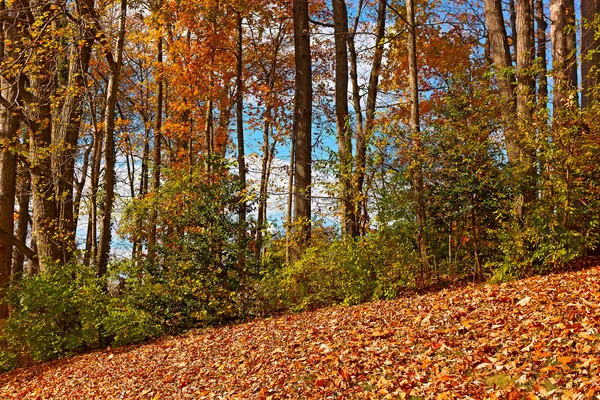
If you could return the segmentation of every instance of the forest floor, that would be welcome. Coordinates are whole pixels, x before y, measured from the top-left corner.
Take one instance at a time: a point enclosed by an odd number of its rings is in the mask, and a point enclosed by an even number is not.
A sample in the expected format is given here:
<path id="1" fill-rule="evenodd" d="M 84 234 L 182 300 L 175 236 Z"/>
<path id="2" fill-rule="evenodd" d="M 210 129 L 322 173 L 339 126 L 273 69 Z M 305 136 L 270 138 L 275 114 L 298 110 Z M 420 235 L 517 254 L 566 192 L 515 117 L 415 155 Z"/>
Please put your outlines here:
<path id="1" fill-rule="evenodd" d="M 156 399 L 303 399 L 411 399 L 487 399 L 600 399 L 600 266 L 582 271 L 538 277 L 497 285 L 477 285 L 350 307 L 335 307 L 223 327 L 193 330 L 181 336 L 171 337 L 140 345 L 94 352 L 0 375 L 0 398 L 31 399 L 110 399 L 133 398 Z"/>

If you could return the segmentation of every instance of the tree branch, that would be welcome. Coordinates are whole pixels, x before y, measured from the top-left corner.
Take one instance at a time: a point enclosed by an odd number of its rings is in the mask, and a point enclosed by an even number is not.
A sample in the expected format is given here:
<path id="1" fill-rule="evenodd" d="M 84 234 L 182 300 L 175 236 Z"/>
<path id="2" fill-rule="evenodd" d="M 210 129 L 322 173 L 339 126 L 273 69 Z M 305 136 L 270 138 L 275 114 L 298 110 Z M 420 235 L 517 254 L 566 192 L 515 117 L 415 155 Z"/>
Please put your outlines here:
<path id="1" fill-rule="evenodd" d="M 4 228 L 0 227 L 0 235 L 3 236 L 25 256 L 32 263 L 35 268 L 39 268 L 39 264 L 37 254 L 30 248 L 24 243 L 18 239 L 12 234 L 5 230 Z"/>

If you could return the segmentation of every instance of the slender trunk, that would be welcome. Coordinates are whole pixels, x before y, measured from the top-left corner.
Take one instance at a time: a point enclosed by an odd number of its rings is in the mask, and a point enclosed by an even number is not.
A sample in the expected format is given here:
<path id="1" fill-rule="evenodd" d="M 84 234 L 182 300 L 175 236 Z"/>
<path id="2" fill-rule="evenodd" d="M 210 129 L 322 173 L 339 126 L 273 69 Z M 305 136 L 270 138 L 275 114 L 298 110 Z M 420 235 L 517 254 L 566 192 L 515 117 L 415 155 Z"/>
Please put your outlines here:
<path id="1" fill-rule="evenodd" d="M 207 178 L 212 181 L 210 177 L 213 151 L 213 101 L 209 98 L 206 102 L 206 108 L 205 125 L 204 129 L 205 133 L 205 161 L 205 170 L 207 174 Z"/>
<path id="2" fill-rule="evenodd" d="M 160 32 L 157 43 L 157 65 L 159 70 L 156 75 L 156 83 L 157 87 L 156 100 L 156 109 L 154 137 L 152 181 L 152 191 L 156 197 L 160 186 L 161 150 L 162 126 L 163 100 L 163 81 L 162 74 L 163 52 L 163 43 L 162 34 Z M 156 237 L 157 221 L 157 208 L 153 207 L 150 214 L 148 232 L 148 260 L 155 263 L 157 239 Z"/>
<path id="3" fill-rule="evenodd" d="M 263 240 L 263 231 L 266 219 L 265 217 L 266 213 L 268 180 L 268 173 L 270 154 L 270 132 L 271 126 L 270 122 L 271 118 L 271 109 L 269 105 L 265 113 L 266 118 L 265 118 L 263 134 L 263 147 L 262 145 L 263 154 L 261 166 L 261 175 L 259 187 L 259 194 L 257 218 L 256 247 L 256 254 L 258 258 L 262 252 Z"/>
<path id="4" fill-rule="evenodd" d="M 109 62 L 110 70 L 110 75 L 107 90 L 104 132 L 106 144 L 104 158 L 104 176 L 103 183 L 105 191 L 99 241 L 97 255 L 96 274 L 100 277 L 106 274 L 107 270 L 112 232 L 112 210 L 114 202 L 115 164 L 115 139 L 114 135 L 115 125 L 115 112 L 117 97 L 119 76 L 122 63 L 126 23 L 127 0 L 121 0 L 119 29 L 116 60 L 111 58 Z"/>
<path id="5" fill-rule="evenodd" d="M 12 148 L 18 141 L 18 132 L 19 122 L 11 110 L 1 106 L 0 111 L 0 228 L 12 234 L 14 221 L 13 216 L 14 210 L 16 183 L 16 157 Z M 0 235 L 0 321 L 8 316 L 8 308 L 2 301 L 6 290 L 10 282 L 12 253 L 12 243 L 6 238 Z M 0 77 L 0 92 L 3 98 L 13 105 L 16 101 L 18 95 L 17 78 L 13 81 L 8 81 L 5 77 Z M 6 40 L 10 40 L 12 35 L 7 30 L 8 22 L 0 23 L 0 57 L 4 58 L 9 55 L 5 53 L 4 44 Z M 1 4 L 2 10 L 5 10 L 4 0 Z"/>
<path id="6" fill-rule="evenodd" d="M 516 8 L 517 38 L 517 51 L 516 55 L 517 73 L 517 87 L 516 104 L 519 127 L 516 132 L 519 149 L 519 161 L 523 166 L 522 190 L 525 204 L 533 201 L 536 196 L 536 186 L 535 151 L 532 126 L 533 118 L 533 105 L 535 93 L 535 80 L 533 68 L 533 57 L 535 50 L 534 44 L 533 17 L 532 5 L 530 0 L 517 0 Z"/>
<path id="7" fill-rule="evenodd" d="M 90 158 L 93 147 L 93 140 L 86 149 L 83 155 L 83 164 L 81 170 L 81 177 L 79 181 L 80 182 L 76 182 L 74 203 L 74 226 L 76 230 L 78 223 L 81 205 L 81 200 L 87 177 L 90 162 Z"/>
<path id="8" fill-rule="evenodd" d="M 375 109 L 378 92 L 378 83 L 381 72 L 382 62 L 384 50 L 385 28 L 387 4 L 386 0 L 379 0 L 376 30 L 376 46 L 372 62 L 372 66 L 367 89 L 367 94 L 365 122 L 363 129 L 357 132 L 356 147 L 356 162 L 355 170 L 356 192 L 354 197 L 357 204 L 356 214 L 358 218 L 362 236 L 366 234 L 366 211 L 360 206 L 365 196 L 364 191 L 364 183 L 366 171 L 366 153 L 368 144 L 373 126 L 375 114 Z"/>
<path id="9" fill-rule="evenodd" d="M 473 249 L 475 261 L 474 279 L 480 281 L 483 277 L 483 272 L 482 265 L 479 253 L 479 241 L 480 243 L 479 230 L 477 221 L 476 204 L 476 200 L 475 195 L 471 195 L 471 222 L 473 233 Z"/>
<path id="10" fill-rule="evenodd" d="M 246 176 L 245 147 L 243 117 L 243 96 L 244 92 L 243 83 L 243 38 L 242 15 L 238 13 L 236 22 L 237 40 L 236 89 L 237 96 L 236 101 L 236 116 L 237 138 L 237 153 L 238 169 L 242 198 L 239 205 L 238 249 L 238 267 L 240 271 L 244 271 L 245 267 L 245 255 L 247 207 L 246 196 Z"/>
<path id="11" fill-rule="evenodd" d="M 600 0 L 581 0 L 581 17 L 582 21 L 581 34 L 581 46 L 582 64 L 581 68 L 582 84 L 582 108 L 586 108 L 598 100 L 598 83 L 600 83 L 598 72 L 600 65 L 600 53 L 597 51 L 600 46 L 600 38 L 594 36 L 598 28 L 593 23 L 597 15 L 600 14 Z"/>
<path id="12" fill-rule="evenodd" d="M 84 265 L 89 265 L 90 261 L 97 252 L 97 223 L 98 217 L 97 213 L 98 209 L 98 190 L 104 138 L 103 131 L 98 125 L 96 117 L 96 109 L 90 95 L 90 102 L 91 106 L 90 113 L 94 132 L 92 162 L 90 176 L 90 203 L 88 215 L 88 221 L 84 259 Z"/>
<path id="13" fill-rule="evenodd" d="M 415 154 L 411 163 L 412 186 L 416 204 L 417 240 L 421 261 L 421 280 L 425 282 L 429 269 L 429 265 L 427 243 L 427 239 L 425 235 L 426 215 L 424 197 L 424 186 L 422 166 L 420 153 L 422 146 L 420 128 L 419 101 L 418 78 L 418 70 L 416 52 L 416 35 L 415 12 L 414 0 L 406 0 L 407 30 L 407 47 L 409 70 L 409 84 L 411 108 L 410 129 Z"/>
<path id="14" fill-rule="evenodd" d="M 537 106 L 539 111 L 547 107 L 548 95 L 547 64 L 546 47 L 546 37 L 547 23 L 545 19 L 544 6 L 544 0 L 535 0 L 535 19 L 537 28 L 536 33 L 537 44 L 538 74 L 538 91 Z"/>
<path id="15" fill-rule="evenodd" d="M 550 15 L 551 27 L 550 31 L 552 43 L 552 51 L 554 86 L 553 99 L 554 97 L 553 109 L 554 117 L 559 116 L 564 112 L 571 109 L 577 105 L 577 94 L 574 92 L 577 88 L 577 68 L 575 34 L 574 26 L 575 22 L 574 5 L 573 0 L 551 0 L 550 5 Z"/>
<path id="16" fill-rule="evenodd" d="M 294 195 L 294 179 L 295 173 L 294 169 L 295 165 L 295 145 L 296 141 L 292 131 L 289 168 L 287 206 L 286 219 L 286 262 L 289 266 L 292 260 L 292 246 L 293 232 L 292 219 Z"/>
<path id="17" fill-rule="evenodd" d="M 56 191 L 58 200 L 59 228 L 61 235 L 62 262 L 66 263 L 71 259 L 76 248 L 75 239 L 76 229 L 74 196 L 75 176 L 75 162 L 83 109 L 82 102 L 86 88 L 85 76 L 88 71 L 94 37 L 90 24 L 83 24 L 84 27 L 78 36 L 82 45 L 72 47 L 70 56 L 67 83 L 68 90 L 60 111 L 54 131 L 53 143 L 55 147 L 54 164 L 53 169 L 56 176 Z M 83 2 L 77 2 L 77 11 L 82 18 L 88 19 L 94 7 L 94 0 L 88 0 Z"/>
<path id="18" fill-rule="evenodd" d="M 515 6 L 515 0 L 509 0 L 509 11 L 511 31 L 511 39 L 513 46 L 513 56 L 512 61 L 516 61 L 516 59 L 518 52 L 518 31 L 517 14 Z M 516 0 L 519 1 L 521 0 Z"/>
<path id="19" fill-rule="evenodd" d="M 29 171 L 24 165 L 20 164 L 18 168 L 17 183 L 18 214 L 17 225 L 15 233 L 15 237 L 22 243 L 26 243 L 30 214 L 29 209 L 31 197 L 31 187 Z M 12 271 L 13 279 L 18 279 L 23 275 L 24 268 L 25 255 L 16 248 L 13 251 L 13 260 Z"/>
<path id="20" fill-rule="evenodd" d="M 516 106 L 514 96 L 514 86 L 513 88 L 514 76 L 510 71 L 512 64 L 510 52 L 502 10 L 502 0 L 484 0 L 484 11 L 490 44 L 492 60 L 496 69 L 498 70 L 497 79 L 499 91 L 503 102 L 503 114 L 505 137 L 507 156 L 509 163 L 514 164 L 518 162 L 519 158 L 519 153 L 515 135 L 515 118 Z"/>
<path id="21" fill-rule="evenodd" d="M 348 52 L 347 48 L 348 36 L 348 18 L 345 0 L 333 0 L 334 33 L 335 41 L 335 100 L 336 122 L 338 149 L 341 202 L 341 222 L 343 234 L 356 238 L 358 234 L 352 201 L 352 185 L 351 178 L 352 174 L 351 133 L 349 123 L 348 94 Z"/>
<path id="22" fill-rule="evenodd" d="M 311 129 L 312 119 L 312 76 L 308 0 L 293 0 L 293 13 L 295 60 L 295 101 L 293 130 L 296 141 L 295 162 L 294 197 L 294 228 L 296 232 L 294 240 L 294 245 L 292 255 L 292 261 L 299 260 L 304 250 L 309 244 L 311 233 L 311 185 L 312 133 Z"/>

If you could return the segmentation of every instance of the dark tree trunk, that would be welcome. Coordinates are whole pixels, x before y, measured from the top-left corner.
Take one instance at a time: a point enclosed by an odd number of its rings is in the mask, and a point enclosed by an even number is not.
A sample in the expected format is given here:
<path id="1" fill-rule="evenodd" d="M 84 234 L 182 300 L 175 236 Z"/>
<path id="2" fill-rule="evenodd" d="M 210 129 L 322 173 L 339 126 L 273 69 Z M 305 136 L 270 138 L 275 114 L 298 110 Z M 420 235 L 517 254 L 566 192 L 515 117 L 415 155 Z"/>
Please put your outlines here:
<path id="1" fill-rule="evenodd" d="M 295 244 L 292 254 L 292 262 L 298 260 L 309 243 L 311 232 L 311 171 L 312 149 L 312 133 L 311 129 L 312 115 L 312 75 L 308 4 L 308 0 L 293 0 L 293 7 L 295 66 L 296 75 L 295 84 L 295 101 L 293 130 L 296 141 L 295 162 L 294 197 L 294 206 Z"/>
<path id="2" fill-rule="evenodd" d="M 582 28 L 581 39 L 581 44 L 582 64 L 581 68 L 582 82 L 582 108 L 588 107 L 598 100 L 598 83 L 600 83 L 598 72 L 600 65 L 600 54 L 598 50 L 600 46 L 600 38 L 595 38 L 595 31 L 598 28 L 590 24 L 593 22 L 596 15 L 600 14 L 600 0 L 581 0 L 581 7 Z"/>
<path id="3" fill-rule="evenodd" d="M 429 265 L 427 239 L 425 234 L 426 220 L 426 214 L 424 196 L 423 166 L 419 160 L 422 147 L 420 128 L 419 101 L 418 78 L 418 70 L 416 52 L 416 35 L 415 12 L 414 0 L 406 0 L 407 30 L 407 47 L 409 70 L 409 83 L 411 110 L 410 126 L 411 138 L 414 148 L 413 160 L 411 163 L 411 181 L 416 205 L 417 239 L 421 261 L 421 277 L 423 282 L 426 281 L 429 271 Z"/>
<path id="4" fill-rule="evenodd" d="M 105 191 L 99 241 L 98 246 L 96 268 L 96 274 L 100 277 L 106 274 L 109 260 L 110 244 L 112 233 L 112 210 L 114 202 L 115 166 L 115 139 L 114 135 L 115 125 L 115 112 L 117 99 L 119 75 L 122 63 L 126 23 L 127 0 L 121 0 L 120 18 L 116 60 L 112 59 L 112 53 L 107 56 L 110 68 L 110 74 L 107 92 L 104 133 L 106 142 L 104 160 L 104 176 L 103 183 Z"/>

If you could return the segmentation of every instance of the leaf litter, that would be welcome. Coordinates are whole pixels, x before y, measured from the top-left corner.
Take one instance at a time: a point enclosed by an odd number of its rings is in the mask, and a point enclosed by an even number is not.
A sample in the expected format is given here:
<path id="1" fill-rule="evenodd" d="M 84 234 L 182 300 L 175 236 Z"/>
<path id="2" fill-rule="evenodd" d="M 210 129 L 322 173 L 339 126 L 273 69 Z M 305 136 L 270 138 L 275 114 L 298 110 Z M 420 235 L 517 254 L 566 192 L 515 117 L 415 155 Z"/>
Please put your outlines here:
<path id="1" fill-rule="evenodd" d="M 479 285 L 351 307 L 336 307 L 260 320 L 232 326 L 193 330 L 181 336 L 165 338 L 151 343 L 89 353 L 0 375 L 0 398 L 29 399 L 262 399 L 458 399 L 600 399 L 600 267 L 582 271 L 538 277 L 497 285 Z"/>

